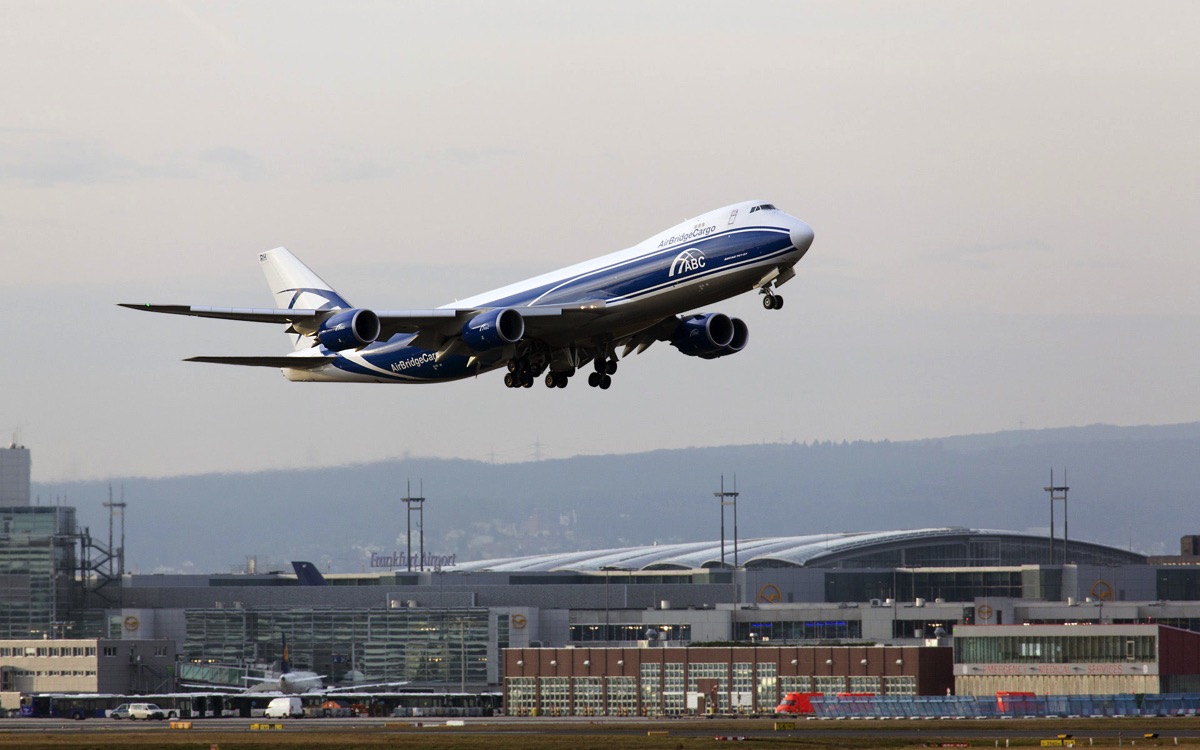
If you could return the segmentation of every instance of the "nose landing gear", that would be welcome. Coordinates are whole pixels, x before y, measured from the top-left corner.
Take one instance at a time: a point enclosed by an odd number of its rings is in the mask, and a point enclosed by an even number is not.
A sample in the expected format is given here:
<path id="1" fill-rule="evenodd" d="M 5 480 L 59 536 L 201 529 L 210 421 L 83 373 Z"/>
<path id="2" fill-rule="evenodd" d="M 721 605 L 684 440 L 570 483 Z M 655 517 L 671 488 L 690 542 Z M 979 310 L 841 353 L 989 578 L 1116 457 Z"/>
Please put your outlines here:
<path id="1" fill-rule="evenodd" d="M 764 308 L 768 310 L 777 309 L 781 309 L 784 303 L 784 299 L 782 296 L 772 293 L 768 288 L 764 287 L 762 291 L 763 295 L 762 303 Z"/>

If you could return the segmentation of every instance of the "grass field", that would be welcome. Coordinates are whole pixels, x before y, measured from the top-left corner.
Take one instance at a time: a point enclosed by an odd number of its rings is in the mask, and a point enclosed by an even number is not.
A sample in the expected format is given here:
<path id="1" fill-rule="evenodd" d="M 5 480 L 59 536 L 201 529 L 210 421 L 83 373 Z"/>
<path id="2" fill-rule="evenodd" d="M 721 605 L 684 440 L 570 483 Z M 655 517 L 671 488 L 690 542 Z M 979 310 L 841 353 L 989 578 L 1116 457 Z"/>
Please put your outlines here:
<path id="1" fill-rule="evenodd" d="M 0 727 L 0 749 L 43 750 L 122 750 L 126 748 L 153 748 L 205 750 L 263 750 L 270 747 L 297 750 L 372 750 L 386 748 L 412 748 L 423 750 L 609 750 L 616 748 L 659 750 L 729 746 L 715 736 L 748 736 L 746 743 L 779 748 L 847 749 L 939 747 L 942 743 L 968 743 L 972 747 L 1040 747 L 1042 739 L 1056 739 L 1060 733 L 1074 735 L 1075 747 L 1200 747 L 1200 739 L 1178 736 L 1182 732 L 1200 735 L 1200 719 L 1026 720 L 1022 721 L 945 721 L 797 722 L 794 730 L 775 732 L 770 720 L 640 722 L 636 724 L 535 722 L 498 725 L 470 725 L 466 727 L 381 725 L 359 728 L 326 728 L 315 722 L 283 731 L 243 732 L 157 729 L 134 731 L 120 727 L 90 725 L 56 731 L 31 732 Z M 1159 738 L 1146 738 L 1147 733 L 1159 733 Z"/>

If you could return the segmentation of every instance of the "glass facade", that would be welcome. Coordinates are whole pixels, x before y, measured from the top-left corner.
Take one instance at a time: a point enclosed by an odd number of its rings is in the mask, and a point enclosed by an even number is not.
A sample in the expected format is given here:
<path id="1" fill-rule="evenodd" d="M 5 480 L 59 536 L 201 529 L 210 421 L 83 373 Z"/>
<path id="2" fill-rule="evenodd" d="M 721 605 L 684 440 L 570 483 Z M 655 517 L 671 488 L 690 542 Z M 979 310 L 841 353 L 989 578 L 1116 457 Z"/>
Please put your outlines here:
<path id="1" fill-rule="evenodd" d="M 1047 564 L 1049 558 L 1048 540 L 1016 535 L 965 535 L 959 538 L 916 539 L 912 538 L 881 544 L 875 549 L 850 548 L 819 562 L 819 567 L 859 568 L 988 567 L 1035 565 Z M 1115 565 L 1144 562 L 1144 557 L 1121 550 L 1072 540 L 1068 554 L 1073 563 L 1096 565 Z"/>
<path id="2" fill-rule="evenodd" d="M 57 506 L 0 507 L 0 638 L 23 639 L 42 637 L 59 638 L 75 635 L 68 624 L 76 569 L 76 524 L 74 508 Z"/>
<path id="3" fill-rule="evenodd" d="M 964 569 L 960 570 L 830 571 L 825 574 L 825 601 L 830 602 L 864 602 L 876 599 L 882 600 L 911 601 L 918 598 L 956 602 L 968 602 L 980 597 L 1026 598 L 1056 600 L 1060 598 L 1061 586 L 1061 571 L 1056 569 L 1014 569 L 1004 570 Z"/>
<path id="4" fill-rule="evenodd" d="M 855 639 L 862 637 L 862 624 L 860 620 L 783 620 L 779 621 L 747 622 L 734 622 L 734 641 L 748 641 L 801 640 Z"/>
<path id="5" fill-rule="evenodd" d="M 570 625 L 570 642 L 575 643 L 626 642 L 635 642 L 647 639 L 647 629 L 654 629 L 663 640 L 686 642 L 691 640 L 691 625 L 682 624 L 619 624 L 585 623 Z"/>
<path id="6" fill-rule="evenodd" d="M 234 665 L 276 662 L 280 657 L 282 637 L 286 635 L 293 664 L 298 669 L 310 669 L 337 681 L 352 669 L 363 673 L 369 681 L 401 681 L 455 685 L 488 683 L 489 647 L 488 609 L 477 608 L 445 609 L 364 609 L 289 608 L 245 610 L 219 609 L 187 610 L 184 655 L 189 660 Z"/>
<path id="7" fill-rule="evenodd" d="M 1090 635 L 1022 636 L 955 637 L 955 663 L 987 663 L 991 664 L 1014 663 L 1036 664 L 1057 663 L 1114 663 L 1132 661 L 1147 663 L 1157 662 L 1156 635 Z"/>
<path id="8" fill-rule="evenodd" d="M 1156 587 L 1158 600 L 1177 601 L 1195 601 L 1200 600 L 1200 569 L 1180 567 L 1178 568 L 1158 568 L 1156 578 Z"/>

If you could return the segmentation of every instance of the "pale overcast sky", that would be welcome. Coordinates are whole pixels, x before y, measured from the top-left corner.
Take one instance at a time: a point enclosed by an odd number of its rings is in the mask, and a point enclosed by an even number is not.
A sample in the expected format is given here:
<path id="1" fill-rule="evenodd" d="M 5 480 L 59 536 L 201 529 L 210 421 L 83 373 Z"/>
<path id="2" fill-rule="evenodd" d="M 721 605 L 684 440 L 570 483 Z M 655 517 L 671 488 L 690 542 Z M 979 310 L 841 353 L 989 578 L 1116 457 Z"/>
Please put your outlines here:
<path id="1" fill-rule="evenodd" d="M 0 306 L 8 323 L 0 430 L 33 449 L 35 481 L 341 464 L 411 454 L 501 461 L 755 441 L 901 439 L 1093 423 L 1156 424 L 1200 420 L 1200 209 L 1200 6 L 1195 3 L 645 2 L 213 3 L 169 1 L 0 4 Z M 274 370 L 182 363 L 183 356 L 284 354 L 288 342 L 272 326 L 148 315 L 115 307 L 119 301 L 269 307 L 256 253 L 285 244 L 356 305 L 393 309 L 436 305 L 627 246 L 700 212 L 752 197 L 768 200 L 813 225 L 817 237 L 779 311 L 764 311 L 752 295 L 711 308 L 744 317 L 753 334 L 746 352 L 710 363 L 659 345 L 623 365 L 611 389 L 506 390 L 499 374 L 437 386 L 290 384 Z"/>

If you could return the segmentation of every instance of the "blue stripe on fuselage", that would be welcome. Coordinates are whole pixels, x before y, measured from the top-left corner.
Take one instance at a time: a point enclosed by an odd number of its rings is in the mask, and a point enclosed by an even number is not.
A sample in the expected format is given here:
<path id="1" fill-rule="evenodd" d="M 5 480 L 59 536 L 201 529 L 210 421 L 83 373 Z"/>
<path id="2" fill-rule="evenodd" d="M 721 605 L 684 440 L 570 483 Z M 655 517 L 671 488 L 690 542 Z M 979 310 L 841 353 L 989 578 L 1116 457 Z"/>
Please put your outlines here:
<path id="1" fill-rule="evenodd" d="M 562 306 L 585 301 L 601 299 L 609 303 L 626 303 L 660 291 L 768 261 L 794 250 L 788 229 L 762 226 L 734 229 L 693 241 L 652 250 L 643 255 L 489 302 L 480 307 Z M 448 356 L 435 363 L 433 350 L 406 345 L 415 336 L 401 333 L 386 342 L 365 348 L 360 351 L 370 368 L 340 356 L 330 365 L 346 372 L 377 379 L 419 382 L 435 382 L 466 377 L 493 368 L 498 362 L 479 362 L 469 367 L 467 356 Z M 676 264 L 682 254 L 696 252 L 703 260 L 702 264 L 693 253 L 690 263 Z"/>
<path id="2" fill-rule="evenodd" d="M 750 227 L 727 231 L 694 241 L 653 250 L 643 255 L 490 302 L 487 307 L 557 306 L 600 299 L 610 302 L 625 302 L 656 291 L 735 268 L 763 261 L 793 249 L 788 230 L 776 227 Z M 672 265 L 681 254 L 693 250 L 700 252 L 705 260 L 704 266 L 671 275 Z"/>

